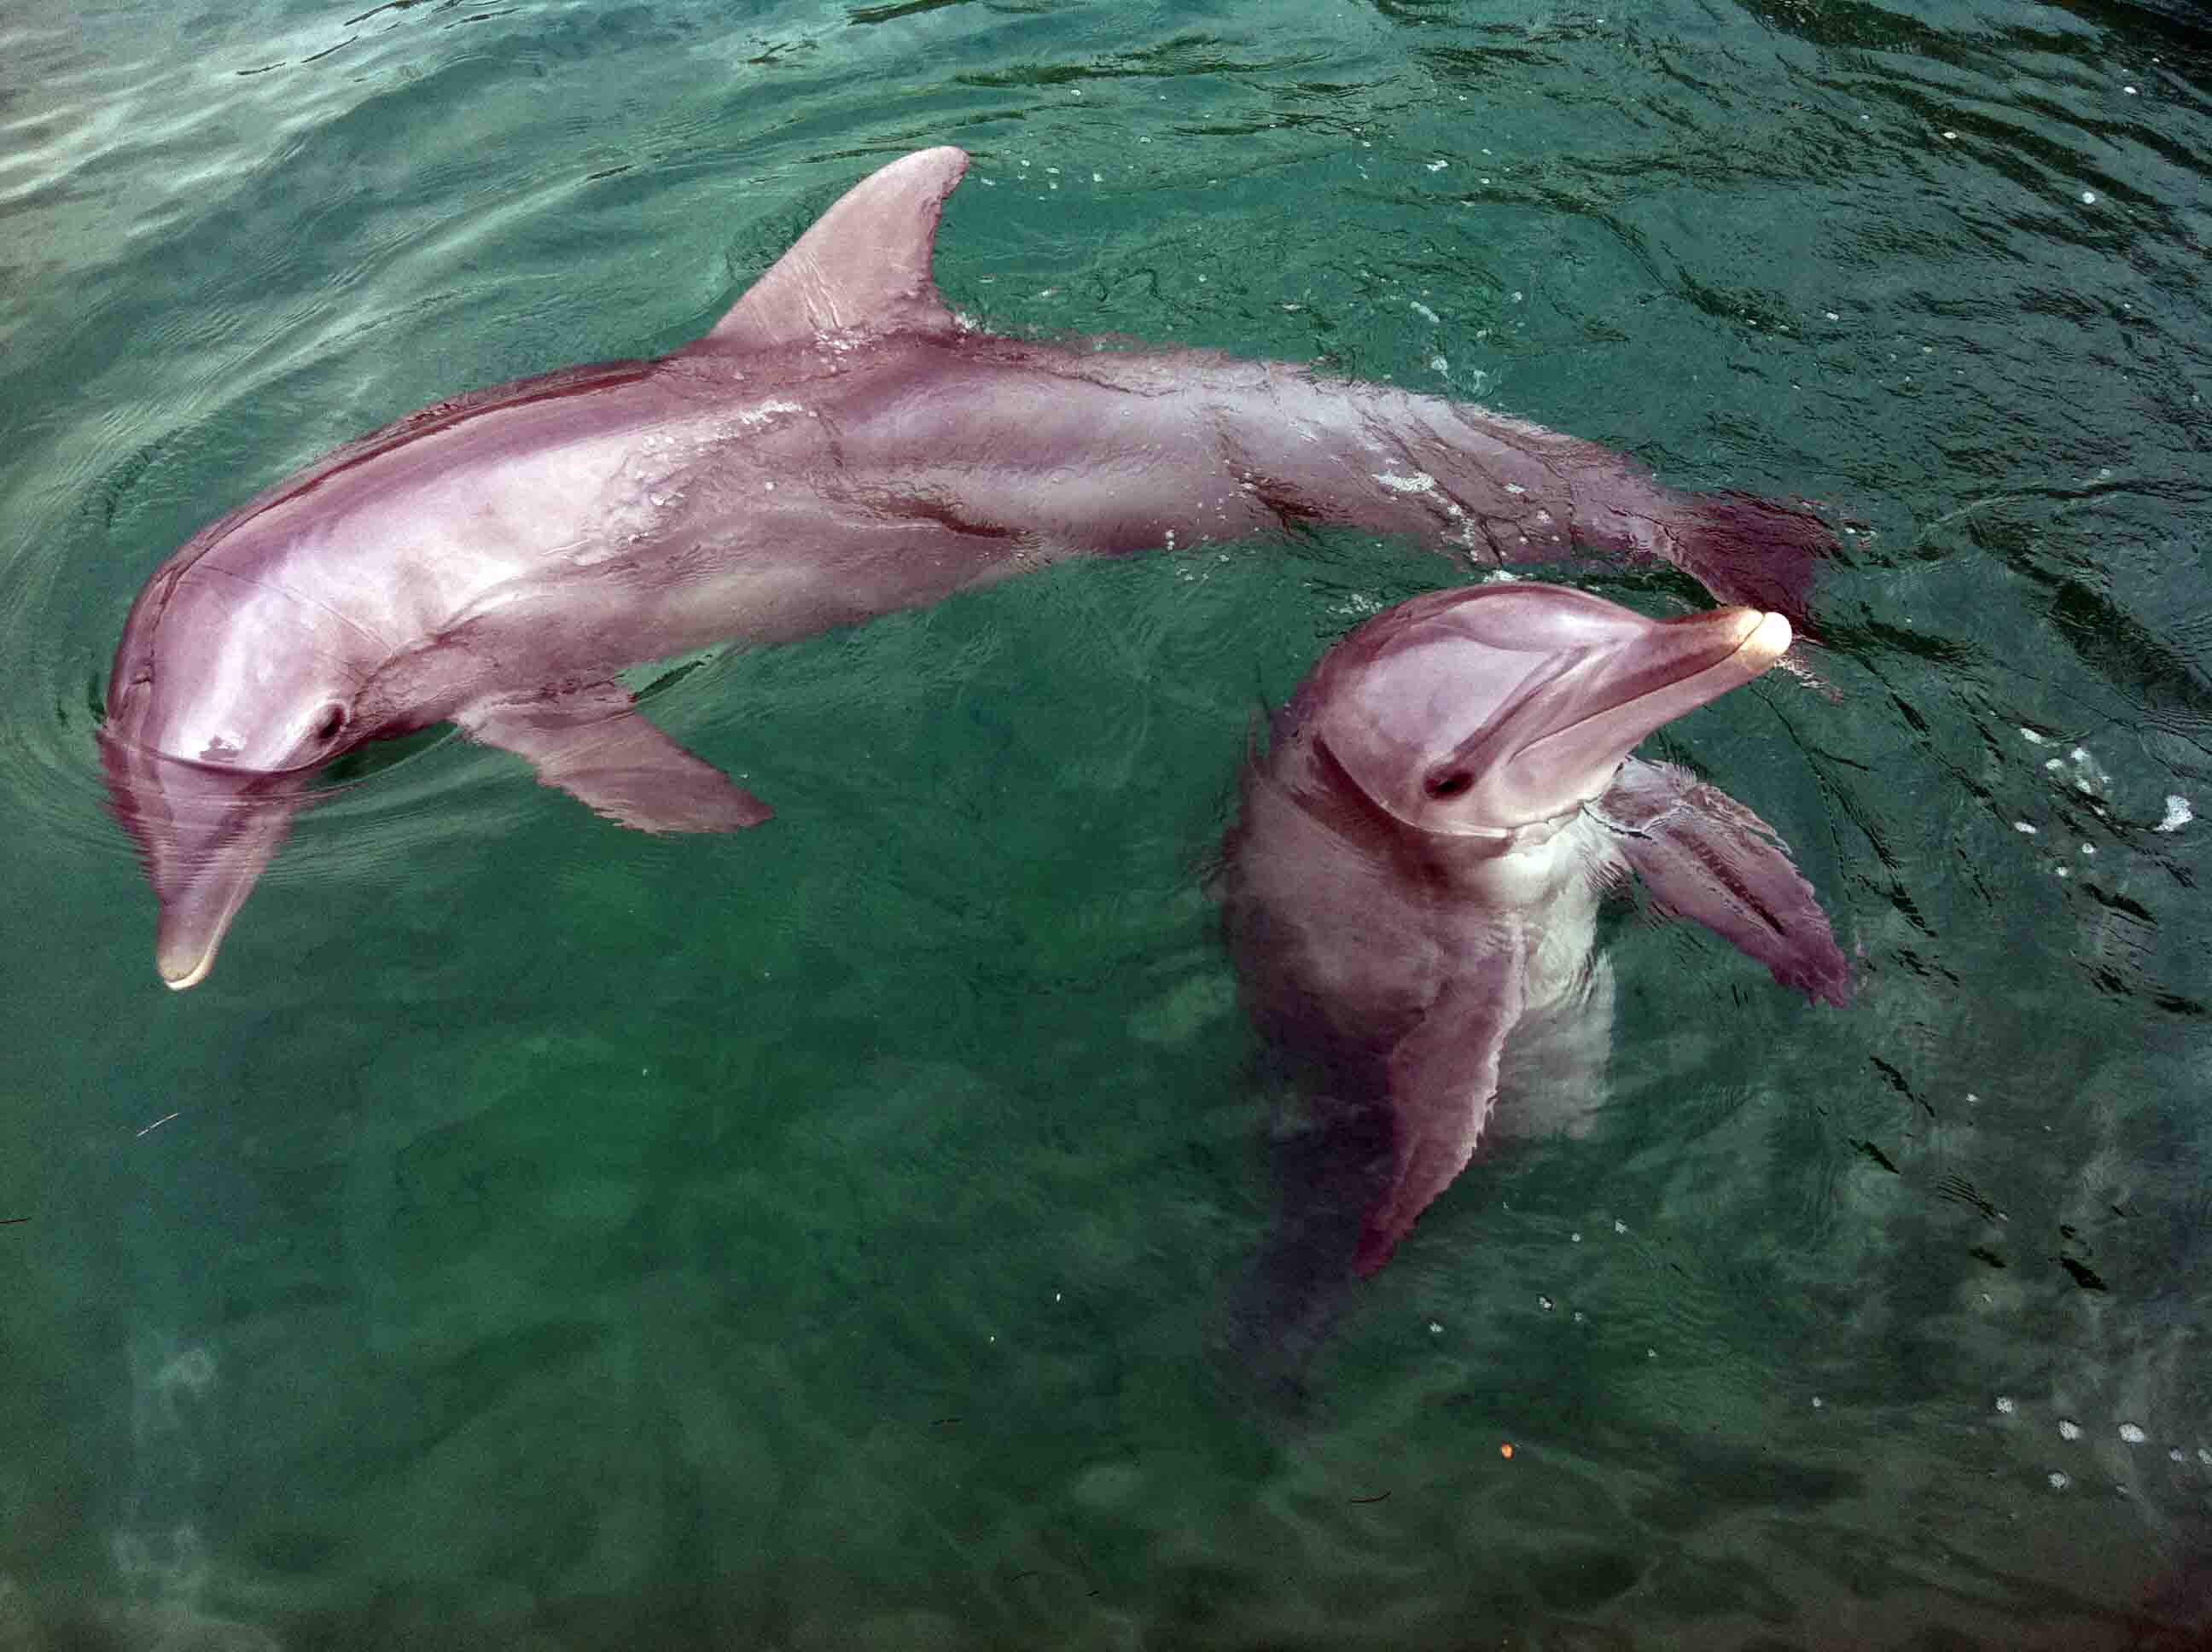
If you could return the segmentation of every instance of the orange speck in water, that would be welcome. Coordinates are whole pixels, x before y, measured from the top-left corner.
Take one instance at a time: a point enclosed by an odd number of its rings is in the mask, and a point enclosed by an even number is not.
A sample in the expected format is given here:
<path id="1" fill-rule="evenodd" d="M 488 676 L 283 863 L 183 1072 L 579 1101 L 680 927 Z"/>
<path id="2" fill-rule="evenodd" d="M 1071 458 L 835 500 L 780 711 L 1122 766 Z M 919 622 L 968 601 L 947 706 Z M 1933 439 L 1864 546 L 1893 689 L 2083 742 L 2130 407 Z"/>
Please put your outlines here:
<path id="1" fill-rule="evenodd" d="M 1499 1448 L 1501 1456 L 1505 1459 L 1510 1460 L 1515 1455 L 1515 1446 L 1510 1442 L 1504 1442 Z"/>

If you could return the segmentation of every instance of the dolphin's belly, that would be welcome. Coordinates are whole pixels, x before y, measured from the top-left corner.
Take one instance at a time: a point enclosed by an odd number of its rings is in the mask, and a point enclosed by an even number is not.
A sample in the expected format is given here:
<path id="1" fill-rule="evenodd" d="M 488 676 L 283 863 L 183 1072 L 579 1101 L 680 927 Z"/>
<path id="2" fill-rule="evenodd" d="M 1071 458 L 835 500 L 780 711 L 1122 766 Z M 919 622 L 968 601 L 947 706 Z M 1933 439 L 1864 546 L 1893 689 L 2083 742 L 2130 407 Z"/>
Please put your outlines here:
<path id="1" fill-rule="evenodd" d="M 1521 983 L 1525 1014 L 1539 1014 L 1571 1005 L 1584 993 L 1592 965 L 1601 884 L 1593 871 L 1603 846 L 1589 843 L 1583 823 L 1577 822 L 1535 847 L 1501 856 L 1461 873 L 1464 884 L 1455 892 L 1458 908 L 1449 920 L 1466 946 L 1487 948 L 1502 922 L 1514 926 L 1523 962 Z"/>

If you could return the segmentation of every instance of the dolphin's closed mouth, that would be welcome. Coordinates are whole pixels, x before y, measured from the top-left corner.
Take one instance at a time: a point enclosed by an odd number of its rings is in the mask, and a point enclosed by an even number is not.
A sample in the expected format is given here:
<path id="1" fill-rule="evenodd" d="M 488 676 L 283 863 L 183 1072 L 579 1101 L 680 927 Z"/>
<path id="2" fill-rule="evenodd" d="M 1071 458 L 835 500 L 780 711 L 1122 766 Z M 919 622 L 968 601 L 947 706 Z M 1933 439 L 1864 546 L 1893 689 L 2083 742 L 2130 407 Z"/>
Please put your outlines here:
<path id="1" fill-rule="evenodd" d="M 209 975 L 230 924 L 252 890 L 260 870 L 275 846 L 272 839 L 264 848 L 249 849 L 234 865 L 223 868 L 212 878 L 206 872 L 193 880 L 163 914 L 156 944 L 156 969 L 166 986 L 177 992 L 196 986 Z"/>

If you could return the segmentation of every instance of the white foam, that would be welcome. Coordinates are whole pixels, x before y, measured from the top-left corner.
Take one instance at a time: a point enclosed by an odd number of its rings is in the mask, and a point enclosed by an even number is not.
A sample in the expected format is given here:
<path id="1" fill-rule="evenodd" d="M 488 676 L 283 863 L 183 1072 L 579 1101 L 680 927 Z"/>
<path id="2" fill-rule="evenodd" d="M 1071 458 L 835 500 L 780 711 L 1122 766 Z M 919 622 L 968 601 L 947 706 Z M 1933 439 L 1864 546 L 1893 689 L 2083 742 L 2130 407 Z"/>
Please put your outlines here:
<path id="1" fill-rule="evenodd" d="M 1374 479 L 1394 491 L 1412 495 L 1424 494 L 1433 490 L 1437 486 L 1435 479 L 1425 472 L 1417 472 L 1407 477 L 1385 472 L 1374 474 Z"/>
<path id="2" fill-rule="evenodd" d="M 2165 815 L 2155 829 L 2165 834 L 2176 831 L 2193 819 L 2194 811 L 2189 800 L 2178 794 L 2168 794 L 2165 799 Z"/>
<path id="3" fill-rule="evenodd" d="M 738 410 L 734 416 L 743 424 L 757 427 L 780 415 L 805 412 L 805 409 L 800 404 L 780 400 L 769 400 L 752 408 Z"/>

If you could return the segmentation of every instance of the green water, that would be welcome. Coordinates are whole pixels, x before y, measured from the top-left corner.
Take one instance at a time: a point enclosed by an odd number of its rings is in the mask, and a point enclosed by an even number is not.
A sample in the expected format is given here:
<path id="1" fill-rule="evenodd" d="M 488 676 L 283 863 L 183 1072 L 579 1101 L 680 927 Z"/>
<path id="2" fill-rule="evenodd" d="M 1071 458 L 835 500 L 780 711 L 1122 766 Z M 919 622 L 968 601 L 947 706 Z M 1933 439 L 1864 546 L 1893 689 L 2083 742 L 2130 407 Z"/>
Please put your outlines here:
<path id="1" fill-rule="evenodd" d="M 0 1652 L 353 1648 L 2108 1648 L 2185 1645 L 2212 1619 L 2212 1274 L 2205 868 L 2212 768 L 2207 283 L 2212 49 L 2183 10 L 2014 3 L 1006 4 L 99 8 L 28 0 L 0 20 L 1 934 L 0 1400 Z M 1811 1010 L 1705 933 L 1625 918 L 1610 931 L 1620 999 L 1609 1096 L 1586 1139 L 1516 1143 L 1465 1175 L 1340 1322 L 1290 1412 L 1223 1358 L 1237 1290 L 1273 1226 L 1267 1080 L 1202 894 L 1250 721 L 1360 616 L 1454 577 L 1450 567 L 1357 535 L 1075 567 L 782 650 L 717 655 L 651 700 L 654 719 L 774 804 L 773 826 L 730 840 L 623 833 L 479 748 L 422 739 L 300 824 L 201 989 L 166 993 L 152 970 L 152 899 L 101 803 L 93 719 L 123 613 L 146 576 L 197 527 L 333 444 L 458 389 L 696 337 L 841 189 L 884 158 L 945 141 L 977 157 L 945 220 L 939 276 L 958 308 L 1000 330 L 1112 333 L 1303 360 L 1482 401 L 1637 452 L 1673 482 L 1808 495 L 1854 529 L 1818 603 L 1832 701 L 1777 676 L 1674 726 L 1656 745 L 1748 802 L 1789 837 L 1862 972 L 1850 1011 Z"/>

